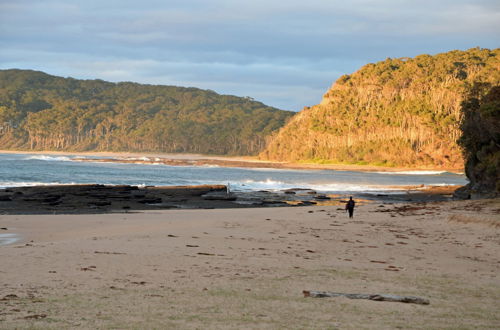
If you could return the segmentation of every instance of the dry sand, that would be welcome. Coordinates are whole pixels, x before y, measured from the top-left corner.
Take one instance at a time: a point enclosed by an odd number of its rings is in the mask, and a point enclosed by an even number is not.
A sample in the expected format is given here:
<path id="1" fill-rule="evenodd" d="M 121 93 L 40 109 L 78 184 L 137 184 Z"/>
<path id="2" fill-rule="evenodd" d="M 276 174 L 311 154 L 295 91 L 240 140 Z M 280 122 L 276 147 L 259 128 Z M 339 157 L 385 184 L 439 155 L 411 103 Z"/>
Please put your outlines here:
<path id="1" fill-rule="evenodd" d="M 421 204 L 372 204 L 359 206 L 350 220 L 339 206 L 201 210 L 172 210 L 117 214 L 87 215 L 0 215 L 0 234 L 18 234 L 21 241 L 0 247 L 0 329 L 29 328 L 196 329 L 392 329 L 396 328 L 443 329 L 500 328 L 500 274 L 500 199 L 477 201 L 438 202 Z M 301 290 L 322 290 L 350 293 L 384 293 L 419 296 L 430 299 L 430 305 L 421 305 L 340 298 L 304 298 Z"/>

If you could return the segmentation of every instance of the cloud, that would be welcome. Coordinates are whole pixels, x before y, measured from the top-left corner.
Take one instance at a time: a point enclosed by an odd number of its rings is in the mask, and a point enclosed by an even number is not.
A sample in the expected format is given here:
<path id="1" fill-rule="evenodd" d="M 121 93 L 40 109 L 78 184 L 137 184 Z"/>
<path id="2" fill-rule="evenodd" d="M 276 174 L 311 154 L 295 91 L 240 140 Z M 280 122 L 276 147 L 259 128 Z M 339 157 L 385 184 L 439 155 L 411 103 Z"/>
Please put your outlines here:
<path id="1" fill-rule="evenodd" d="M 474 0 L 411 1 L 407 0 L 356 0 L 350 1 L 328 0 L 289 0 L 285 2 L 274 0 L 237 1 L 233 0 L 185 0 L 181 1 L 149 0 L 140 2 L 128 0 L 47 1 L 19 0 L 0 3 L 0 68 L 18 67 L 45 70 L 49 73 L 80 78 L 97 78 L 115 81 L 126 80 L 148 83 L 175 84 L 212 89 L 218 92 L 251 96 L 268 104 L 286 109 L 299 110 L 304 106 L 316 104 L 332 82 L 342 74 L 352 72 L 364 64 L 390 57 L 413 56 L 423 53 L 433 53 L 478 46 L 492 48 L 499 47 L 500 7 L 498 1 Z"/>

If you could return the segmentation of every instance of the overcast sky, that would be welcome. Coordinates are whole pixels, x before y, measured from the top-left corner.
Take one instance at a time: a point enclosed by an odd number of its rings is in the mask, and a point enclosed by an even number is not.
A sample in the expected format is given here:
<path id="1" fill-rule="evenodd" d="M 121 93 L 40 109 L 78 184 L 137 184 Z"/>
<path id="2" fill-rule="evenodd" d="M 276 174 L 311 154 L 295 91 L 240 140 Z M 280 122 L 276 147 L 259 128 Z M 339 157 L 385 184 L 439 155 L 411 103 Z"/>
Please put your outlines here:
<path id="1" fill-rule="evenodd" d="M 498 48 L 500 44 L 500 0 L 294 0 L 86 0 L 0 0 L 0 69 L 15 68 L 40 70 L 50 74 L 68 77 L 197 87 L 240 96 L 250 96 L 271 106 L 294 111 L 319 103 L 323 94 L 340 75 L 353 72 L 366 63 L 379 61 L 389 57 L 411 57 L 423 53 L 434 54 L 455 49 L 463 50 L 474 47 Z"/>

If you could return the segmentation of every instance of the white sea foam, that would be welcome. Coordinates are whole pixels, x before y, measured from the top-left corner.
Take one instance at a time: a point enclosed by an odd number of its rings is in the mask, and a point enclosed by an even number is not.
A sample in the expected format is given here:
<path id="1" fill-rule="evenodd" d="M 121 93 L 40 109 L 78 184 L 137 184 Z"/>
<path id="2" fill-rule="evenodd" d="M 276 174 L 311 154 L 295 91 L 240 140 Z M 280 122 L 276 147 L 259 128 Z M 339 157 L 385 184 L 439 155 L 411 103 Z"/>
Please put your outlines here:
<path id="1" fill-rule="evenodd" d="M 27 160 L 34 160 L 53 161 L 72 161 L 74 160 L 70 157 L 66 156 L 57 156 L 39 155 L 28 156 Z"/>
<path id="2" fill-rule="evenodd" d="M 296 169 L 278 168 L 255 167 L 235 167 L 235 168 L 249 171 L 264 172 L 281 172 L 288 173 L 286 172 L 305 173 L 313 173 L 321 171 L 321 170 Z"/>
<path id="3" fill-rule="evenodd" d="M 398 171 L 394 172 L 374 172 L 378 174 L 395 175 L 437 175 L 441 174 L 450 173 L 446 171 Z"/>
<path id="4" fill-rule="evenodd" d="M 0 181 L 0 188 L 17 187 L 41 186 L 62 185 L 62 184 L 67 185 L 73 185 L 78 184 L 73 182 L 71 183 L 50 182 L 41 182 L 31 181 L 27 182 L 7 181 Z"/>
<path id="5" fill-rule="evenodd" d="M 355 184 L 333 183 L 328 184 L 314 184 L 308 187 L 314 190 L 321 191 L 326 191 L 341 192 L 345 191 L 356 192 L 368 192 L 389 191 L 399 190 L 393 186 L 389 187 L 382 186 L 378 185 L 363 185 Z"/>
<path id="6" fill-rule="evenodd" d="M 440 183 L 430 183 L 432 184 L 428 184 L 428 186 L 439 187 L 455 186 L 459 185 L 458 184 L 454 184 Z"/>
<path id="7" fill-rule="evenodd" d="M 268 179 L 264 181 L 247 180 L 240 182 L 231 182 L 231 186 L 237 190 L 241 190 L 245 191 L 252 190 L 267 190 L 276 191 L 295 188 L 304 189 L 309 189 L 322 192 L 369 192 L 396 191 L 400 190 L 393 186 L 389 187 L 383 186 L 337 183 L 325 183 L 321 184 L 315 183 L 289 183 Z"/>
<path id="8" fill-rule="evenodd" d="M 131 161 L 150 161 L 154 160 L 148 157 L 123 157 L 121 158 L 116 158 L 120 160 Z"/>

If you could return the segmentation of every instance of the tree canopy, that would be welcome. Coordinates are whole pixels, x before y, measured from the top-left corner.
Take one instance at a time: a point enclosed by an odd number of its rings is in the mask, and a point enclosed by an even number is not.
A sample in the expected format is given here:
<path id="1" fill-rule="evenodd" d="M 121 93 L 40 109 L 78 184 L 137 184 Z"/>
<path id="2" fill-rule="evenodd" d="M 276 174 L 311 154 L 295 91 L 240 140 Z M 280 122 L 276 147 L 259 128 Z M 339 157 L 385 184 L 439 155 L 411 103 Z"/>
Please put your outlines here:
<path id="1" fill-rule="evenodd" d="M 368 64 L 353 74 L 341 76 L 323 98 L 320 104 L 303 110 L 275 135 L 260 157 L 264 159 L 287 161 L 349 163 L 403 166 L 427 166 L 449 168 L 463 168 L 462 153 L 457 141 L 461 135 L 460 125 L 462 116 L 461 102 L 465 99 L 473 86 L 479 83 L 491 87 L 500 84 L 500 50 L 474 48 L 466 51 L 452 51 L 435 55 L 420 55 L 413 58 L 387 59 L 381 62 Z"/>
<path id="2" fill-rule="evenodd" d="M 100 80 L 81 80 L 53 76 L 42 72 L 12 69 L 0 71 L 0 149 L 87 151 L 143 151 L 184 152 L 229 155 L 253 155 L 261 151 L 266 143 L 266 138 L 275 130 L 283 126 L 292 113 L 267 106 L 248 97 L 221 95 L 209 90 L 171 86 L 147 85 L 129 82 L 113 83 Z"/>

